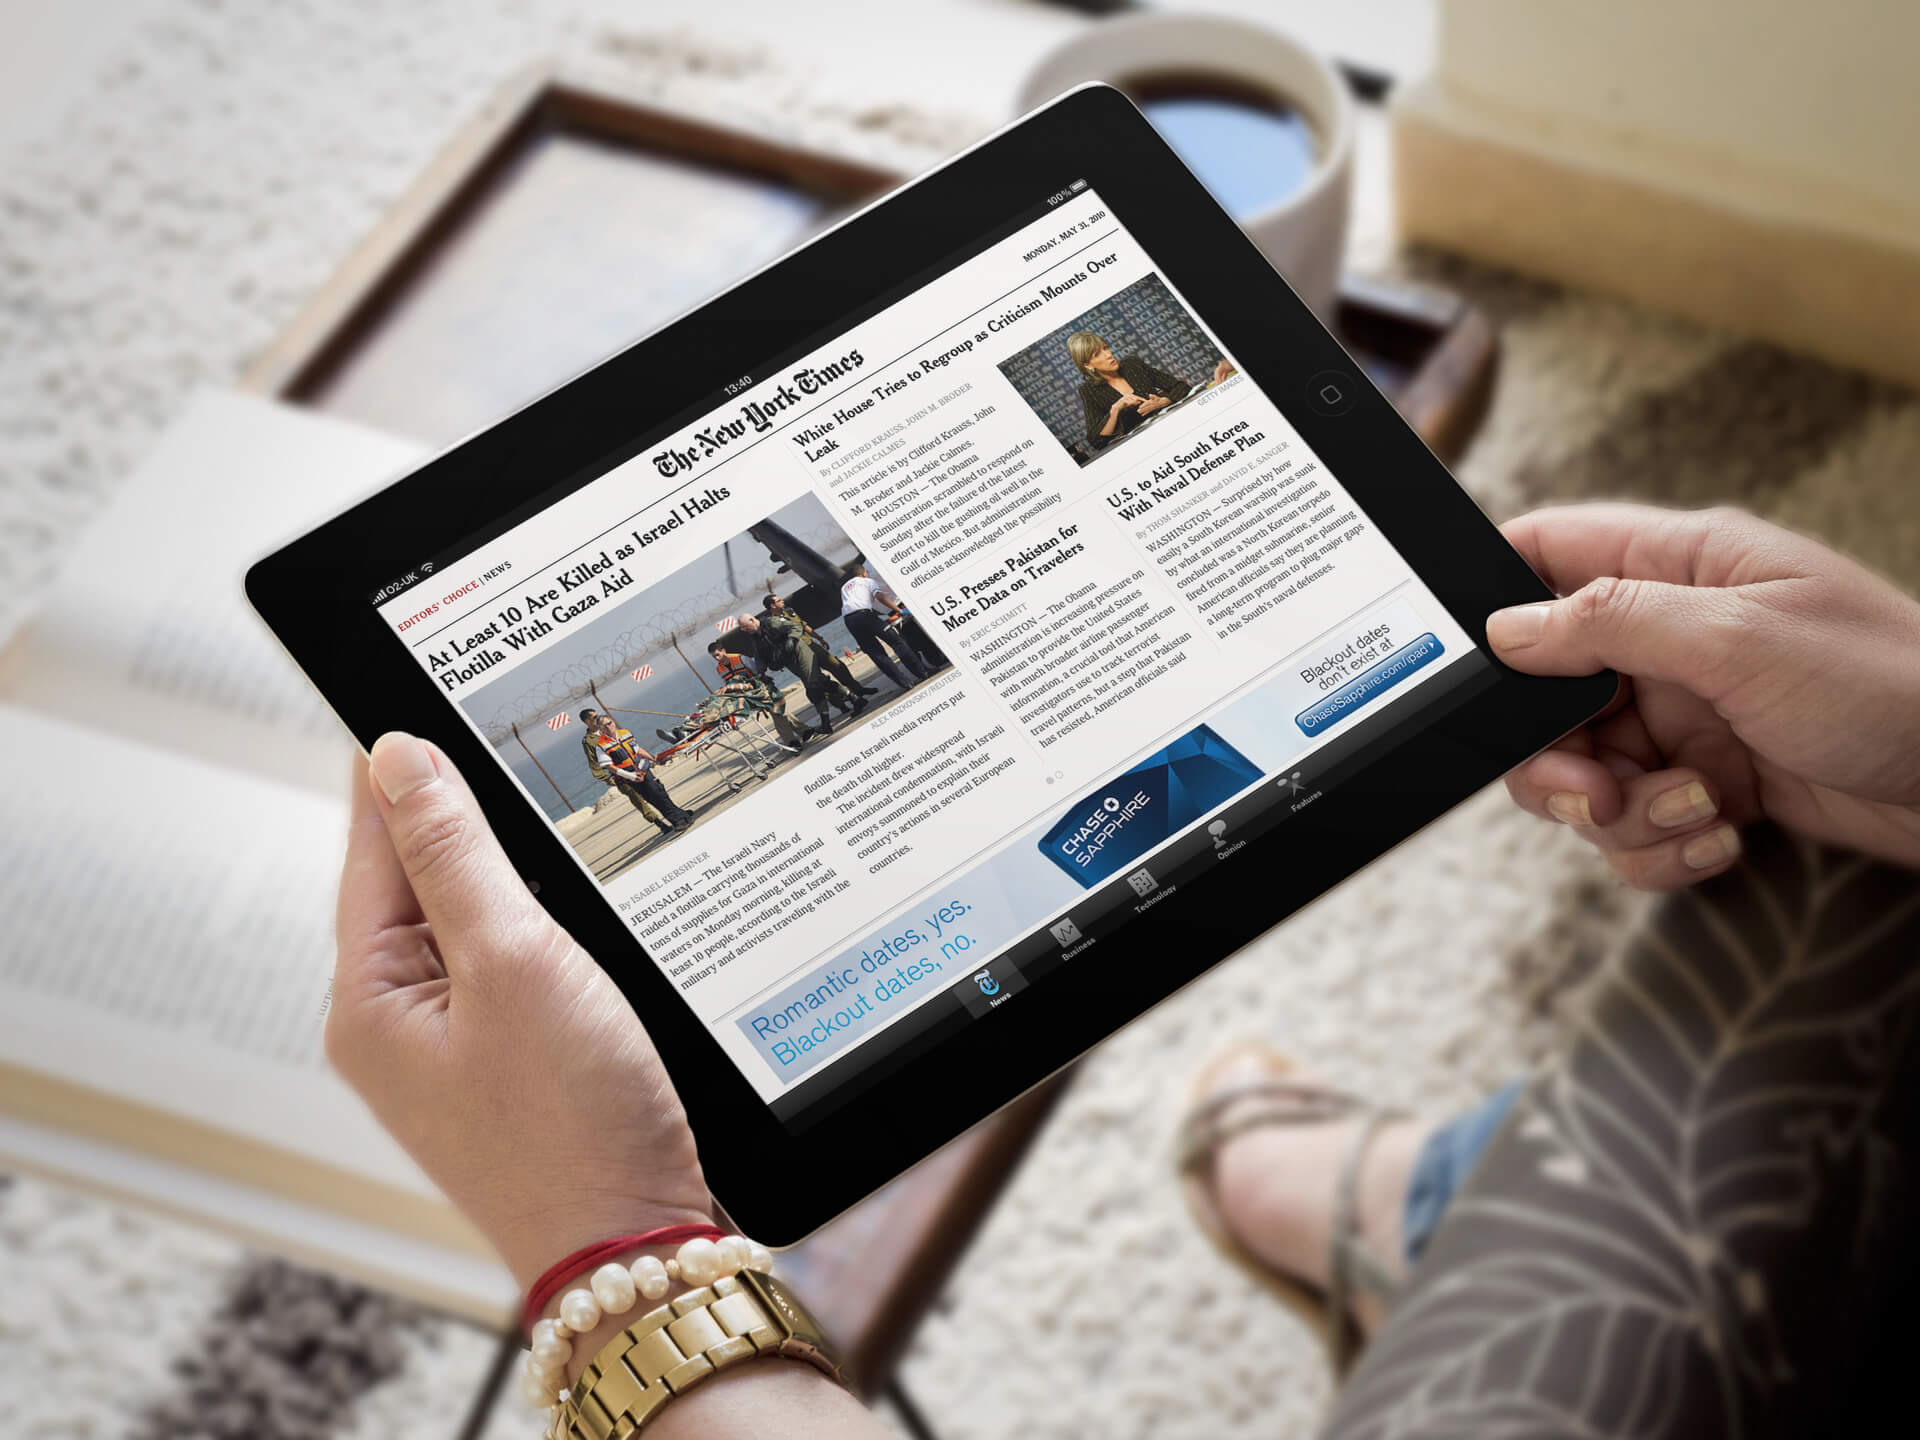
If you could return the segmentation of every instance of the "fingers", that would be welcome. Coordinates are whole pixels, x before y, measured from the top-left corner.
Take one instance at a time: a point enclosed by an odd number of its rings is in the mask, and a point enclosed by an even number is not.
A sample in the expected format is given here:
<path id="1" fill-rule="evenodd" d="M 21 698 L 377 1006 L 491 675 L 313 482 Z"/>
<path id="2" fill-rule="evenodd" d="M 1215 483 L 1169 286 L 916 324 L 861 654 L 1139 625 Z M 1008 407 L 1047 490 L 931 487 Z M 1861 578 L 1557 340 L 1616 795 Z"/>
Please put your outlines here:
<path id="1" fill-rule="evenodd" d="M 380 737 L 369 754 L 373 796 L 404 876 L 452 972 L 466 952 L 514 945 L 536 926 L 550 924 L 505 856 L 470 792 L 443 752 L 409 735 L 395 732 Z"/>
<path id="2" fill-rule="evenodd" d="M 1537 675 L 1584 675 L 1611 668 L 1634 677 L 1675 683 L 1712 701 L 1731 683 L 1733 663 L 1756 642 L 1748 603 L 1737 590 L 1690 586 L 1653 580 L 1601 577 L 1559 600 L 1518 606 L 1496 612 L 1487 619 L 1487 640 L 1499 659 L 1515 669 Z"/>
<path id="3" fill-rule="evenodd" d="M 1618 780 L 1593 753 L 1590 742 L 1576 746 L 1563 742 L 1528 761 L 1507 776 L 1505 785 L 1518 806 L 1534 815 L 1585 830 L 1614 823 L 1621 816 L 1622 800 Z"/>
<path id="4" fill-rule="evenodd" d="M 1722 819 L 1714 782 L 1700 772 L 1684 766 L 1618 778 L 1591 758 L 1551 751 L 1537 757 L 1508 778 L 1509 790 L 1524 809 L 1568 824 L 1603 853 L 1622 880 L 1640 889 L 1667 890 L 1692 884 L 1726 870 L 1740 855 L 1738 831 Z M 1633 763 L 1619 756 L 1622 767 Z"/>
<path id="5" fill-rule="evenodd" d="M 1732 543 L 1750 547 L 1756 533 L 1772 529 L 1752 517 L 1732 509 L 1680 511 L 1617 503 L 1552 507 L 1515 518 L 1501 526 L 1503 534 L 1553 590 L 1566 595 L 1599 578 L 1621 576 L 1680 585 L 1726 584 L 1726 579 L 1712 563 Z"/>
<path id="6" fill-rule="evenodd" d="M 1637 705 L 1630 704 L 1603 715 L 1588 726 L 1596 755 L 1601 755 L 1613 773 L 1623 777 L 1663 768 L 1667 761 L 1659 746 L 1653 739 Z"/>
<path id="7" fill-rule="evenodd" d="M 356 755 L 351 786 L 351 812 L 347 848 L 336 912 L 336 932 L 345 953 L 394 928 L 419 924 L 424 918 L 375 803 L 365 759 Z"/>
<path id="8" fill-rule="evenodd" d="M 351 784 L 351 816 L 336 915 L 337 953 L 330 1006 L 325 1027 L 326 1051 L 337 1070 L 351 1078 L 361 1073 L 367 1035 L 379 1029 L 369 1006 L 383 998 L 402 994 L 413 1001 L 430 1004 L 432 982 L 445 983 L 445 971 L 426 932 L 421 911 L 377 808 L 364 759 L 356 755 Z M 390 1022 L 400 1012 L 388 1007 L 379 1012 Z"/>

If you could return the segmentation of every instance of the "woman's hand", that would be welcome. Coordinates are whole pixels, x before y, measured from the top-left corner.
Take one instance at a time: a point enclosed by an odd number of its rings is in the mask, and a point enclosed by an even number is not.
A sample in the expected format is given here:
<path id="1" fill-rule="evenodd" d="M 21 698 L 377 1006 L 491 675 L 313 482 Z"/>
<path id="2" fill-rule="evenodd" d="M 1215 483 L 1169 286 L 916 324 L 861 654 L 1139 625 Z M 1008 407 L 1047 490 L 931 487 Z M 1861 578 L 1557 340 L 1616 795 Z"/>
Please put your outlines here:
<path id="1" fill-rule="evenodd" d="M 1576 826 L 1628 882 L 1647 890 L 1680 887 L 1721 871 L 1740 853 L 1735 826 L 1764 817 L 1813 837 L 1920 867 L 1920 603 L 1853 562 L 1803 537 L 1734 511 L 1672 512 L 1623 504 L 1545 510 L 1510 522 L 1503 531 L 1562 600 L 1501 610 L 1488 618 L 1488 640 L 1502 662 L 1529 673 L 1574 676 L 1612 667 L 1630 679 L 1608 714 L 1508 775 L 1508 789 L 1523 809 Z"/>
<path id="2" fill-rule="evenodd" d="M 1139 407 L 1139 414 L 1143 417 L 1167 407 L 1173 403 L 1168 396 L 1156 393 L 1143 400 Z"/>
<path id="3" fill-rule="evenodd" d="M 337 914 L 338 960 L 326 1037 L 328 1055 L 383 1123 L 499 1251 L 523 1288 L 562 1255 L 609 1237 L 671 1224 L 711 1222 L 710 1199 L 682 1107 L 633 1010 L 611 980 L 531 898 L 445 754 L 408 735 L 387 734 L 355 773 L 352 822 Z"/>
<path id="4" fill-rule="evenodd" d="M 1212 383 L 1219 384 L 1236 373 L 1232 364 L 1223 357 L 1217 363 L 1212 374 Z"/>
<path id="5" fill-rule="evenodd" d="M 1146 398 L 1137 392 L 1131 392 L 1118 397 L 1109 408 L 1109 419 L 1116 419 L 1125 410 L 1141 406 Z"/>

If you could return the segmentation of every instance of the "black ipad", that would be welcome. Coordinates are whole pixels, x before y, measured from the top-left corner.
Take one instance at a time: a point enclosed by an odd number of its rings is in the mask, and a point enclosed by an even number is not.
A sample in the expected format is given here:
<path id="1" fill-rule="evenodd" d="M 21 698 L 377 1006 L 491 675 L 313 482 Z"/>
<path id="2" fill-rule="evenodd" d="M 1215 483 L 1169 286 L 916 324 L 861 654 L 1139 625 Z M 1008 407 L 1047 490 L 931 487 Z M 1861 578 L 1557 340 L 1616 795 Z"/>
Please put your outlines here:
<path id="1" fill-rule="evenodd" d="M 1603 706 L 1614 678 L 1527 679 L 1498 667 L 1483 646 L 1486 614 L 1549 593 L 1267 262 L 1119 92 L 1094 85 L 1067 94 L 267 558 L 248 573 L 251 601 L 364 746 L 392 727 L 434 739 L 456 760 L 537 896 L 620 982 L 680 1085 L 716 1196 L 746 1231 L 774 1244 L 795 1241 Z"/>

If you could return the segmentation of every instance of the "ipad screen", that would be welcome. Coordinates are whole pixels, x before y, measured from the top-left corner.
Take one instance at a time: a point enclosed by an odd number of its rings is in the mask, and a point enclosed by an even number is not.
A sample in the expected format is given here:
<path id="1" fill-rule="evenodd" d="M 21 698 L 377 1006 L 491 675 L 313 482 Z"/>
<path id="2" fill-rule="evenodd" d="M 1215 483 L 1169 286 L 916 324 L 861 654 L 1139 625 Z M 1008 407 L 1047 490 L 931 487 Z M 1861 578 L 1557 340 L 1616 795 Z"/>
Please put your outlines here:
<path id="1" fill-rule="evenodd" d="M 632 446 L 387 585 L 372 598 L 383 619 L 555 829 L 684 1001 L 785 1124 L 798 1129 L 854 1100 L 899 1061 L 1012 1004 L 1063 967 L 1153 964 L 1125 944 L 1129 922 L 1310 805 L 1336 803 L 1339 775 L 1494 677 L 1490 664 L 1094 190 L 1077 183 L 984 231 L 913 285 L 826 334 L 769 355 L 699 409 L 663 424 L 636 392 Z M 1308 400 L 1334 414 L 1351 401 L 1331 375 Z M 754 335 L 714 337 L 751 355 Z"/>

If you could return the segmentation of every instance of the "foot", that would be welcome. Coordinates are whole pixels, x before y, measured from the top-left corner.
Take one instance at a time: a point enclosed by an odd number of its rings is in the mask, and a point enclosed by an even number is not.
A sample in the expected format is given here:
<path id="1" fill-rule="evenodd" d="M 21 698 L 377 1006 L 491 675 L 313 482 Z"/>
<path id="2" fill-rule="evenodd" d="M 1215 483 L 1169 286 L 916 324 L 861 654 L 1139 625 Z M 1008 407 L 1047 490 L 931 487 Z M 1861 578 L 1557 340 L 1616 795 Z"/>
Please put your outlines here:
<path id="1" fill-rule="evenodd" d="M 1276 1268 L 1322 1289 L 1328 1284 L 1337 1176 L 1362 1121 L 1357 1115 L 1316 1124 L 1257 1127 L 1226 1140 L 1216 1152 L 1213 1190 L 1221 1220 L 1241 1243 Z M 1402 1220 L 1407 1189 L 1415 1162 L 1432 1128 L 1425 1122 L 1398 1118 L 1382 1124 L 1363 1155 L 1358 1176 L 1357 1211 L 1360 1244 L 1380 1260 L 1396 1282 L 1406 1278 Z M 1208 1094 L 1273 1076 L 1251 1053 L 1228 1064 L 1208 1081 Z M 1354 1319 L 1369 1336 L 1385 1318 L 1385 1305 L 1374 1295 L 1359 1294 L 1352 1303 Z M 1286 1078 L 1314 1084 L 1320 1078 L 1294 1070 Z M 1259 1099 L 1237 1102 L 1257 1108 Z"/>
<path id="2" fill-rule="evenodd" d="M 870 696 L 879 693 L 877 687 L 862 685 L 855 686 L 855 693 L 860 696 Z"/>
<path id="3" fill-rule="evenodd" d="M 869 702 L 864 695 L 856 695 L 851 697 L 851 703 L 849 709 L 852 715 L 857 716 L 864 712 L 869 706 Z"/>

